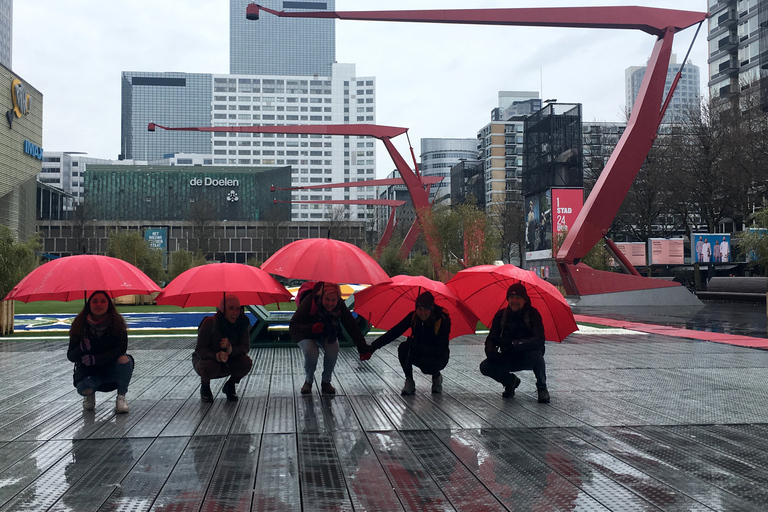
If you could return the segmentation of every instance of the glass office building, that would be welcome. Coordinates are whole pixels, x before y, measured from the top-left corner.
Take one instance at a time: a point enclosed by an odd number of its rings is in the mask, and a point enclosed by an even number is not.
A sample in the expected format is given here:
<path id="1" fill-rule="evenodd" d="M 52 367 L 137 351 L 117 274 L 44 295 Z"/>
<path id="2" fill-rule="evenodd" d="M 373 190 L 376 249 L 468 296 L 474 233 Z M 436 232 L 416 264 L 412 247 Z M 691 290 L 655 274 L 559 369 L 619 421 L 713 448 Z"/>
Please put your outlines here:
<path id="1" fill-rule="evenodd" d="M 211 133 L 183 131 L 164 131 L 148 132 L 147 127 L 150 122 L 171 127 L 211 126 L 212 75 L 169 72 L 164 73 L 142 72 L 122 72 L 121 131 L 121 159 L 155 160 L 177 152 L 210 154 L 211 150 Z"/>
<path id="2" fill-rule="evenodd" d="M 335 57 L 335 19 L 323 19 L 281 18 L 263 12 L 258 21 L 248 21 L 245 16 L 247 6 L 253 0 L 230 0 L 230 74 L 259 75 L 330 76 Z M 262 0 L 258 2 L 265 7 L 280 11 L 335 11 L 335 0 L 314 1 Z"/>
<path id="3" fill-rule="evenodd" d="M 686 121 L 690 110 L 699 108 L 700 100 L 700 68 L 689 61 L 684 65 L 676 61 L 676 54 L 671 54 L 664 93 L 665 99 L 676 76 L 682 67 L 681 76 L 663 119 L 661 123 L 680 123 Z M 635 66 L 625 69 L 625 98 L 628 112 L 631 112 L 635 100 L 640 90 L 646 69 L 646 66 Z"/>
<path id="4" fill-rule="evenodd" d="M 0 0 L 0 64 L 10 69 L 12 68 L 12 36 L 13 4 L 12 0 Z"/>

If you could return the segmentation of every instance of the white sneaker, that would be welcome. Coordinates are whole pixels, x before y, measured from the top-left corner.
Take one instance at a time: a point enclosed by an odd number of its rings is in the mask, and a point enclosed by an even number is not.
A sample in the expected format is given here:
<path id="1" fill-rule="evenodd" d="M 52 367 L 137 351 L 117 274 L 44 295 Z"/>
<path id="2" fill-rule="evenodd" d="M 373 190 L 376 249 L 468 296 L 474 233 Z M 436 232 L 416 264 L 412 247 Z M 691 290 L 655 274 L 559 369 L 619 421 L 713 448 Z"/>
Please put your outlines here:
<path id="1" fill-rule="evenodd" d="M 125 398 L 125 395 L 118 394 L 116 401 L 116 413 L 129 413 L 129 406 Z"/>
<path id="2" fill-rule="evenodd" d="M 95 409 L 95 392 L 92 393 L 84 396 L 83 401 L 83 409 L 87 411 L 91 411 Z"/>

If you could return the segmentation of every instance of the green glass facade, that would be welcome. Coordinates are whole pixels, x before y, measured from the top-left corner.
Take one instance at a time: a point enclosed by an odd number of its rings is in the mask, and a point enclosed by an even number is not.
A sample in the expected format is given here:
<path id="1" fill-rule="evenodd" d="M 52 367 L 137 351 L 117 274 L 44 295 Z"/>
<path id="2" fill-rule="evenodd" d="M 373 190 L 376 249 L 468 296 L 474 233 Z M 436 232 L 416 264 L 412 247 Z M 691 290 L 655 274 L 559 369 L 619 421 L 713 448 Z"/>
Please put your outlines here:
<path id="1" fill-rule="evenodd" d="M 85 202 L 89 217 L 101 221 L 191 221 L 195 215 L 202 215 L 211 221 L 285 221 L 290 220 L 290 204 L 274 204 L 274 199 L 290 201 L 290 192 L 284 191 L 270 192 L 271 185 L 282 188 L 290 187 L 291 167 L 234 168 L 230 167 L 180 167 L 89 165 L 84 176 Z"/>

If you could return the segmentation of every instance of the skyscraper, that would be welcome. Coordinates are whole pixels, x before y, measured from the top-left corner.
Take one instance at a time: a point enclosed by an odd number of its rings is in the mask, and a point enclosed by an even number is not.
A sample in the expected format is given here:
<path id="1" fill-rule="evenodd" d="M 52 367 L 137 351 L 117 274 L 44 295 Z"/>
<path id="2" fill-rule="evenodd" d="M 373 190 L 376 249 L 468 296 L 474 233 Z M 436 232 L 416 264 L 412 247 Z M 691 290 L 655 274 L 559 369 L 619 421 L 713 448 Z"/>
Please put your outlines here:
<path id="1" fill-rule="evenodd" d="M 248 21 L 245 16 L 246 7 L 253 0 L 230 0 L 230 74 L 261 75 L 330 76 L 335 58 L 335 19 L 324 19 L 281 18 L 266 14 L 257 21 Z M 334 11 L 336 0 L 314 1 L 262 0 L 259 4 L 275 10 L 295 11 Z"/>
<path id="2" fill-rule="evenodd" d="M 768 81 L 762 79 L 765 75 L 765 68 L 768 63 L 766 56 L 768 45 L 768 0 L 709 0 L 708 36 L 709 90 L 711 100 L 715 103 L 733 100 L 739 97 L 741 93 L 760 83 L 762 89 L 760 97 L 761 107 L 768 112 Z M 735 108 L 739 103 L 733 103 Z"/>
<path id="3" fill-rule="evenodd" d="M 683 69 L 681 78 L 676 87 L 674 94 L 663 119 L 661 123 L 678 123 L 687 119 L 689 108 L 698 109 L 700 101 L 700 71 L 698 66 L 694 65 L 689 61 L 684 66 L 676 61 L 676 54 L 671 54 L 664 94 L 665 99 L 675 77 L 681 68 Z M 645 66 L 635 66 L 625 69 L 625 93 L 627 112 L 631 112 L 635 100 L 639 92 L 646 69 Z"/>
<path id="4" fill-rule="evenodd" d="M 12 40 L 13 0 L 0 0 L 0 65 L 12 70 Z"/>

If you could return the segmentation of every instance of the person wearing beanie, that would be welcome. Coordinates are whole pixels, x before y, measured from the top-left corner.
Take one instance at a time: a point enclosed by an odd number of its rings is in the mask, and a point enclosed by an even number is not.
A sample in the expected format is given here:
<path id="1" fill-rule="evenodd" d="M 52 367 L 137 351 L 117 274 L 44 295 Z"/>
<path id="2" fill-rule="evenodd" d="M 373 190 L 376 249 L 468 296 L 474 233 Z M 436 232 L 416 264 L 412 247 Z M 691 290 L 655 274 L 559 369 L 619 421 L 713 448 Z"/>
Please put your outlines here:
<path id="1" fill-rule="evenodd" d="M 435 304 L 434 296 L 427 291 L 420 294 L 415 301 L 415 310 L 407 314 L 399 323 L 377 338 L 371 345 L 373 351 L 381 348 L 402 335 L 410 328 L 410 333 L 406 340 L 398 345 L 398 357 L 405 376 L 405 383 L 401 393 L 405 395 L 413 395 L 415 391 L 415 382 L 413 378 L 413 366 L 417 366 L 425 374 L 432 376 L 432 393 L 441 393 L 443 381 L 441 370 L 446 367 L 450 357 L 449 344 L 449 337 L 451 325 L 448 313 Z"/>
<path id="2" fill-rule="evenodd" d="M 118 413 L 129 413 L 129 406 L 125 397 L 131 379 L 134 367 L 134 358 L 127 353 L 127 323 L 116 309 L 112 300 L 106 291 L 94 291 L 87 300 L 82 310 L 73 321 L 69 333 L 69 343 L 67 358 L 74 363 L 73 383 L 79 394 L 83 396 L 83 410 L 94 411 L 96 391 L 105 392 L 117 391 L 115 410 Z"/>
<path id="3" fill-rule="evenodd" d="M 524 284 L 516 283 L 507 288 L 507 306 L 497 312 L 493 319 L 490 331 L 485 342 L 486 359 L 480 364 L 480 372 L 505 386 L 502 396 L 506 398 L 513 397 L 521 381 L 513 372 L 524 370 L 532 370 L 536 378 L 536 386 L 539 403 L 550 403 L 550 398 L 546 383 L 546 368 L 544 360 L 545 346 L 544 327 L 540 313 L 532 306 Z"/>
<path id="4" fill-rule="evenodd" d="M 250 322 L 242 310 L 239 298 L 233 294 L 225 294 L 222 299 L 215 315 L 204 318 L 199 327 L 196 347 L 193 353 L 193 366 L 201 379 L 201 402 L 212 402 L 214 398 L 210 386 L 211 379 L 230 377 L 222 388 L 228 401 L 238 401 L 236 385 L 252 369 L 252 361 L 248 354 L 250 347 Z"/>
<path id="5" fill-rule="evenodd" d="M 341 334 L 342 324 L 357 347 L 362 361 L 370 357 L 371 350 L 360 328 L 342 298 L 339 284 L 318 281 L 311 291 L 300 298 L 295 312 L 290 321 L 289 332 L 291 337 L 300 347 L 304 354 L 305 381 L 301 389 L 301 394 L 311 394 L 320 348 L 324 350 L 323 369 L 321 380 L 321 391 L 326 394 L 335 394 L 336 390 L 331 383 L 332 375 L 339 353 L 338 338 Z"/>

